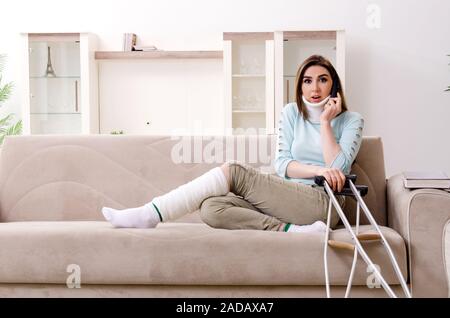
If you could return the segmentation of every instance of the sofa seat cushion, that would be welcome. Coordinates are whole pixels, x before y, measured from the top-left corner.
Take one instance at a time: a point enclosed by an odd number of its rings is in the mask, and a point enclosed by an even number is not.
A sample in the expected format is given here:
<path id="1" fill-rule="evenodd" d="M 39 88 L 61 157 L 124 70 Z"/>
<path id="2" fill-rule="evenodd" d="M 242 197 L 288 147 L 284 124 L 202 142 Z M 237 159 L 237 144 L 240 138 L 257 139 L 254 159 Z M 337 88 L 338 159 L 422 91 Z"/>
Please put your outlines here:
<path id="1" fill-rule="evenodd" d="M 323 235 L 249 230 L 232 230 L 214 229 L 204 224 L 174 223 L 159 224 L 156 229 L 117 229 L 102 221 L 59 221 L 41 222 L 12 222 L 0 223 L 0 283 L 54 283 L 65 284 L 71 272 L 66 271 L 71 263 L 79 265 L 81 272 L 81 284 L 134 284 L 207 285 L 324 285 L 323 248 Z M 330 247 L 328 256 L 331 284 L 336 285 L 346 285 L 354 253 L 344 250 L 334 250 Z M 383 275 L 389 284 L 398 284 L 397 280 L 381 243 L 366 243 L 368 253 L 376 264 L 380 265 Z M 403 239 L 393 229 L 381 227 L 397 258 L 402 272 L 406 274 L 406 251 Z M 359 259 L 353 285 L 365 285 L 368 275 L 364 261 Z M 344 228 L 332 232 L 331 239 L 351 241 Z M 368 226 L 361 226 L 361 232 L 367 231 Z"/>

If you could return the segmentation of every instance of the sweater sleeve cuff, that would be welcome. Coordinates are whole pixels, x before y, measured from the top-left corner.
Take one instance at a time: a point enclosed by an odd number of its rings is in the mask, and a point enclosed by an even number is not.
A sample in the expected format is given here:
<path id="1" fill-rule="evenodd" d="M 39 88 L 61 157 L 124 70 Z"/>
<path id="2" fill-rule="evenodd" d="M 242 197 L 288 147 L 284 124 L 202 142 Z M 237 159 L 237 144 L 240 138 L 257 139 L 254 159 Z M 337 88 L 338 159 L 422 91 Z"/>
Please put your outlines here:
<path id="1" fill-rule="evenodd" d="M 292 161 L 294 161 L 294 159 L 290 159 L 290 158 L 282 161 L 278 166 L 277 173 L 280 177 L 287 178 L 288 178 L 287 173 L 287 168 L 288 164 Z"/>
<path id="2" fill-rule="evenodd" d="M 336 168 L 342 170 L 344 174 L 348 174 L 346 164 L 346 158 L 342 150 L 336 155 L 336 156 L 330 165 L 330 168 Z"/>

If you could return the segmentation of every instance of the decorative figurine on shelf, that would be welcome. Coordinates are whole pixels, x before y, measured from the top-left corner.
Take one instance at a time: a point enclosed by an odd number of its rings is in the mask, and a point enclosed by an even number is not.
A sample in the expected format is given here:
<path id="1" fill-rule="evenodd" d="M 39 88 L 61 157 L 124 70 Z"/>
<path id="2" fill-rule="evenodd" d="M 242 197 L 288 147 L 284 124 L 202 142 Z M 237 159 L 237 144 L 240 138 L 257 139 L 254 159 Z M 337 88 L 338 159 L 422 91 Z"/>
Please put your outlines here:
<path id="1" fill-rule="evenodd" d="M 48 77 L 56 77 L 56 75 L 53 69 L 51 61 L 50 48 L 49 46 L 48 49 L 48 60 L 46 70 L 45 76 Z"/>

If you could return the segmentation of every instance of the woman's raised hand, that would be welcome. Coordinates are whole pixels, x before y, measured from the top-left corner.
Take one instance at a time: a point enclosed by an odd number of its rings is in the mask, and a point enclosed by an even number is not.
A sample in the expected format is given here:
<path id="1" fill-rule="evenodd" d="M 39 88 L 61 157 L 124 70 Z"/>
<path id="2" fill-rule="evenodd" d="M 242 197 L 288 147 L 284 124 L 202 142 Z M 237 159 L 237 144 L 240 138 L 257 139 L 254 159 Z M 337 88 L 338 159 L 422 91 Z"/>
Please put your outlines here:
<path id="1" fill-rule="evenodd" d="M 318 174 L 318 175 L 323 176 L 324 176 L 326 180 L 332 189 L 334 191 L 341 192 L 344 186 L 346 178 L 342 171 L 340 169 L 334 168 L 326 168 L 324 167 L 319 169 Z"/>
<path id="2" fill-rule="evenodd" d="M 320 117 L 321 124 L 322 123 L 329 122 L 339 114 L 342 110 L 341 97 L 339 93 L 338 92 L 337 97 L 333 98 L 329 98 L 329 101 L 325 104 L 324 109 Z"/>

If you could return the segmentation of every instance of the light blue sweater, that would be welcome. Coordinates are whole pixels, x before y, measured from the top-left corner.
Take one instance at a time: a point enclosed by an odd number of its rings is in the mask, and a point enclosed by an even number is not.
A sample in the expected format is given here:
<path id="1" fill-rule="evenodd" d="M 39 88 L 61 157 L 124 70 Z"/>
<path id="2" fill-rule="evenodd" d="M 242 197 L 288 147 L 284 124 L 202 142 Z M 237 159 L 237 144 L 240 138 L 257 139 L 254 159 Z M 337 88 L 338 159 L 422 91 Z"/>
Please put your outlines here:
<path id="1" fill-rule="evenodd" d="M 303 164 L 307 164 L 325 167 L 326 165 L 324 161 L 321 142 L 320 127 L 320 123 L 313 123 L 306 121 L 298 110 L 296 102 L 285 105 L 281 115 L 277 140 L 277 146 L 275 162 L 275 169 L 278 175 L 292 181 L 301 182 L 307 184 L 314 184 L 314 178 L 302 179 L 297 179 L 286 176 L 286 170 L 289 163 L 294 160 Z M 360 114 L 356 112 L 347 111 L 331 120 L 331 125 L 336 141 L 340 145 L 341 150 L 335 158 L 329 167 L 339 169 L 345 174 L 350 174 L 351 166 L 359 150 L 362 139 L 362 132 L 364 125 L 364 120 Z"/>

